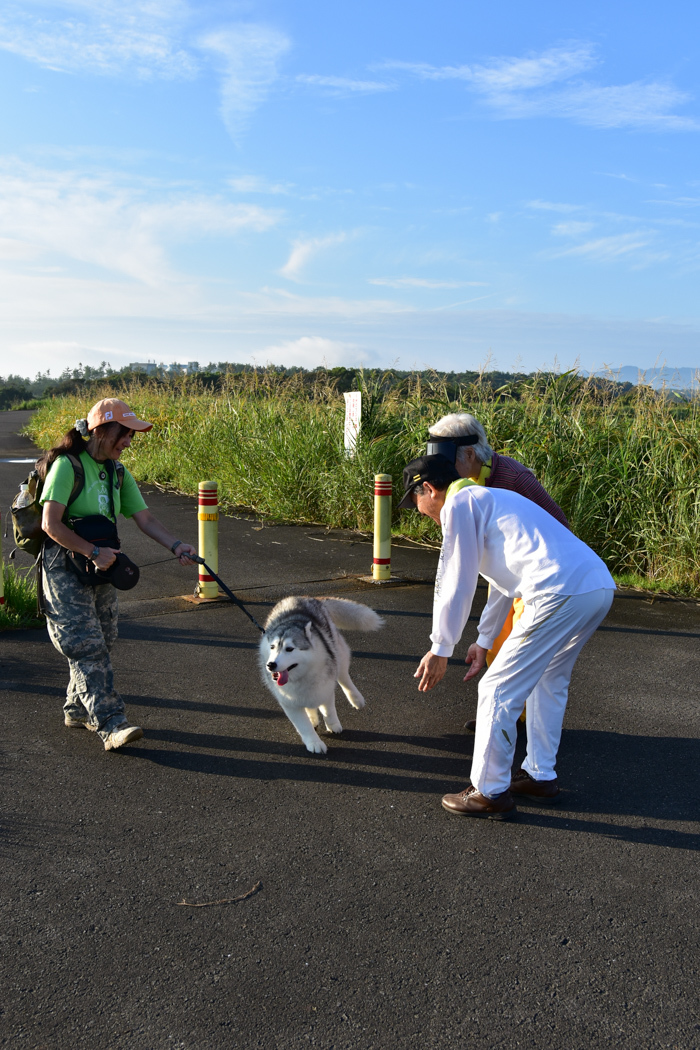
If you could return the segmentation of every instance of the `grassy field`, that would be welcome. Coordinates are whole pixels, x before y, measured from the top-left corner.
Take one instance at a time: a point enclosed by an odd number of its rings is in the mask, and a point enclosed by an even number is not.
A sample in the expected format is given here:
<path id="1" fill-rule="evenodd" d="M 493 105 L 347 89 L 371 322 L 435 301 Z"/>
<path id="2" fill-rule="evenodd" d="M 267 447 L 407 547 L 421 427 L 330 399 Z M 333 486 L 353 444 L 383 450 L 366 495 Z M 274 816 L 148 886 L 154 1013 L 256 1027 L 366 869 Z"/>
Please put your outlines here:
<path id="1" fill-rule="evenodd" d="M 23 571 L 10 564 L 4 564 L 4 591 L 5 603 L 0 605 L 0 630 L 42 627 L 44 622 L 37 614 L 37 597 L 36 582 L 31 572 L 31 568 Z"/>
<path id="2" fill-rule="evenodd" d="M 428 425 L 449 411 L 471 410 L 484 424 L 493 448 L 526 463 L 565 511 L 576 534 L 597 551 L 617 577 L 628 583 L 690 595 L 700 594 L 700 476 L 700 405 L 679 405 L 641 386 L 634 395 L 619 399 L 573 373 L 530 379 L 497 391 L 477 382 L 461 389 L 455 400 L 436 376 L 434 383 L 417 377 L 393 388 L 376 380 L 364 387 L 362 439 L 352 460 L 343 451 L 344 401 L 331 384 L 319 379 L 313 386 L 263 370 L 254 374 L 227 377 L 220 391 L 212 392 L 185 378 L 167 389 L 138 385 L 120 394 L 143 417 L 155 423 L 153 432 L 137 437 L 124 461 L 136 478 L 195 495 L 199 480 L 216 479 L 224 508 L 247 508 L 269 520 L 322 523 L 327 526 L 371 530 L 373 514 L 372 475 L 381 472 L 393 474 L 396 503 L 400 497 L 403 465 L 424 450 Z M 42 404 L 30 422 L 30 434 L 40 447 L 48 447 L 90 407 L 74 396 Z M 394 533 L 438 545 L 437 526 L 410 512 L 395 516 Z M 90 402 L 114 392 L 93 390 Z"/>

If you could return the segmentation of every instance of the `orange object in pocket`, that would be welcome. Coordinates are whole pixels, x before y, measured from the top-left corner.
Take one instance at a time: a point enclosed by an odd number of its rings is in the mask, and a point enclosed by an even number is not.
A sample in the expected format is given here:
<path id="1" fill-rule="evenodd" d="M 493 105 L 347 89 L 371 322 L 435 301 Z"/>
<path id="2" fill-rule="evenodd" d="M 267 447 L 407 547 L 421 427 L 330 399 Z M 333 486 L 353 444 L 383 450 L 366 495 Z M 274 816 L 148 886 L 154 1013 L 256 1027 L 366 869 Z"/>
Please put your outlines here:
<path id="1" fill-rule="evenodd" d="M 523 614 L 525 604 L 522 598 L 516 598 L 499 635 L 495 641 L 492 648 L 487 652 L 486 659 L 487 667 L 489 667 L 495 658 L 511 632 L 514 626 Z M 524 710 L 519 719 L 519 721 L 525 722 L 525 712 Z"/>

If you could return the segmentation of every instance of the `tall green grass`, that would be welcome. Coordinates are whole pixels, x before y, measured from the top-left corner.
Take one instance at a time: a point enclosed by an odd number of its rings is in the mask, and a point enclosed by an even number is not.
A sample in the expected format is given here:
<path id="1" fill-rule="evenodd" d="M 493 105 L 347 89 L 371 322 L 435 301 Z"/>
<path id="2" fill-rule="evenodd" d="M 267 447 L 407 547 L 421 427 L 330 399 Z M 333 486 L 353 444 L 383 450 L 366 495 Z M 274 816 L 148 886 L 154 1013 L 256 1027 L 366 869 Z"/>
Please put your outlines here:
<path id="1" fill-rule="evenodd" d="M 700 566 L 697 555 L 700 539 L 700 407 L 696 402 L 680 407 L 643 386 L 623 402 L 573 373 L 531 379 L 496 391 L 478 382 L 462 388 L 457 399 L 451 399 L 444 384 L 415 377 L 398 387 L 384 389 L 380 380 L 365 385 L 362 435 L 354 459 L 346 458 L 343 447 L 344 401 L 321 376 L 310 391 L 294 378 L 263 371 L 253 375 L 228 377 L 217 394 L 188 379 L 168 389 L 141 386 L 127 387 L 121 394 L 139 414 L 155 423 L 153 432 L 136 438 L 125 462 L 137 479 L 196 494 L 199 479 L 217 479 L 223 507 L 249 508 L 264 518 L 370 530 L 373 518 L 372 476 L 377 472 L 391 473 L 398 502 L 404 464 L 424 450 L 428 425 L 449 411 L 469 410 L 483 422 L 493 448 L 527 464 L 567 514 L 575 532 L 601 555 L 613 572 L 683 594 L 700 593 Z M 30 424 L 31 437 L 43 448 L 53 443 L 90 406 L 68 396 L 40 407 Z M 396 515 L 394 532 L 421 541 L 439 543 L 438 527 L 414 513 Z"/>
<path id="2" fill-rule="evenodd" d="M 44 622 L 37 612 L 37 587 L 35 579 L 30 575 L 32 569 L 23 570 L 9 564 L 0 567 L 4 572 L 4 604 L 0 604 L 0 630 L 42 627 Z"/>

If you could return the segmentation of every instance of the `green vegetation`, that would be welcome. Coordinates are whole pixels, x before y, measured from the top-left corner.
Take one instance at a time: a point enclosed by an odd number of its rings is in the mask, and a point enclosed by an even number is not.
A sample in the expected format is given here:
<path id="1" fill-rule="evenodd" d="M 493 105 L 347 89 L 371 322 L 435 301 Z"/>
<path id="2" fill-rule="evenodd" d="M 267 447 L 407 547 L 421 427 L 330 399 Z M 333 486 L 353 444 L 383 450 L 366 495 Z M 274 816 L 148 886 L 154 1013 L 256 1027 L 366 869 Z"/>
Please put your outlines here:
<path id="1" fill-rule="evenodd" d="M 428 425 L 449 411 L 469 410 L 483 422 L 493 447 L 529 465 L 570 518 L 573 530 L 602 556 L 613 572 L 680 594 L 700 593 L 700 568 L 696 554 L 700 544 L 700 403 L 692 401 L 677 402 L 644 386 L 629 388 L 599 380 L 587 380 L 572 372 L 511 379 L 499 387 L 482 377 L 463 383 L 449 377 L 387 373 L 352 373 L 364 393 L 362 436 L 354 459 L 346 458 L 343 448 L 344 401 L 339 391 L 340 376 L 324 372 L 286 374 L 284 370 L 266 369 L 221 375 L 215 387 L 195 376 L 164 383 L 139 381 L 124 384 L 118 393 L 155 426 L 151 434 L 137 437 L 125 462 L 138 479 L 195 495 L 199 479 L 216 478 L 224 508 L 249 508 L 265 518 L 371 530 L 373 515 L 372 477 L 376 472 L 392 473 L 398 502 L 403 465 L 424 449 Z M 48 447 L 97 399 L 115 392 L 112 385 L 91 387 L 90 392 L 53 399 L 36 411 L 29 433 L 41 447 Z M 404 512 L 395 518 L 395 532 L 421 542 L 440 543 L 435 524 Z"/>
<path id="2" fill-rule="evenodd" d="M 37 613 L 37 588 L 35 579 L 29 576 L 33 569 L 21 570 L 12 565 L 4 564 L 4 582 L 5 602 L 0 607 L 0 630 L 43 627 L 44 620 Z"/>

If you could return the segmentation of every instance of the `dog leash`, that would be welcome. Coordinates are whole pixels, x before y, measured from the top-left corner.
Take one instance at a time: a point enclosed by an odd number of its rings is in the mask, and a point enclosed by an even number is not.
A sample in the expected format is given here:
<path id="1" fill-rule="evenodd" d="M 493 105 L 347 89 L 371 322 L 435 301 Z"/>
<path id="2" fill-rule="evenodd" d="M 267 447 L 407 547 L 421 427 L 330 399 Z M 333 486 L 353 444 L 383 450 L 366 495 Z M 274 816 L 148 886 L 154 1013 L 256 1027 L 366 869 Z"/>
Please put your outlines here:
<path id="1" fill-rule="evenodd" d="M 192 561 L 203 566 L 234 604 L 235 603 L 251 621 L 261 633 L 265 633 L 264 629 L 246 608 L 244 604 L 240 601 L 213 570 L 206 563 L 203 558 L 189 553 L 188 558 Z M 161 559 L 139 566 L 141 568 L 172 561 L 171 557 L 165 559 Z"/>
<path id="2" fill-rule="evenodd" d="M 187 555 L 191 560 L 205 568 L 207 572 L 217 583 L 233 603 L 237 605 L 263 635 L 265 630 L 245 607 L 245 606 L 233 593 L 220 578 L 201 557 L 194 555 Z"/>

